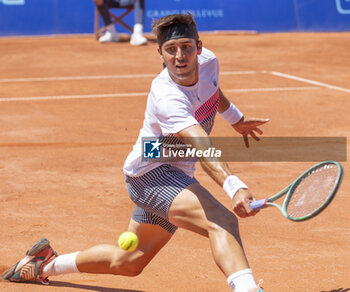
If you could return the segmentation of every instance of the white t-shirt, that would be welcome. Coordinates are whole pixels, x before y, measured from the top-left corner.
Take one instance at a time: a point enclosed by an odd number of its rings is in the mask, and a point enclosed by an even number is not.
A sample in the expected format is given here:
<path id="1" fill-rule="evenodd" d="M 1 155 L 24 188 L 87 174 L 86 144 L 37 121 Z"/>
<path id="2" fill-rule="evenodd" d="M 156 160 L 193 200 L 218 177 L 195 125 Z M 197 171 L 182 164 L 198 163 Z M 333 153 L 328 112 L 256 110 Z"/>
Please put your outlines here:
<path id="1" fill-rule="evenodd" d="M 142 160 L 143 152 L 142 137 L 152 137 L 159 138 L 177 133 L 190 126 L 197 124 L 201 124 L 205 131 L 209 134 L 213 126 L 219 102 L 219 84 L 218 80 L 219 72 L 219 64 L 215 54 L 203 47 L 202 52 L 198 57 L 199 69 L 199 80 L 195 85 L 187 87 L 179 85 L 172 80 L 166 67 L 153 81 L 148 98 L 144 122 L 136 143 L 127 158 L 124 165 L 124 173 L 129 176 L 139 176 L 159 166 L 164 163 L 170 164 L 182 170 L 192 178 L 195 170 L 195 161 L 182 160 L 167 162 L 163 162 L 152 159 Z"/>

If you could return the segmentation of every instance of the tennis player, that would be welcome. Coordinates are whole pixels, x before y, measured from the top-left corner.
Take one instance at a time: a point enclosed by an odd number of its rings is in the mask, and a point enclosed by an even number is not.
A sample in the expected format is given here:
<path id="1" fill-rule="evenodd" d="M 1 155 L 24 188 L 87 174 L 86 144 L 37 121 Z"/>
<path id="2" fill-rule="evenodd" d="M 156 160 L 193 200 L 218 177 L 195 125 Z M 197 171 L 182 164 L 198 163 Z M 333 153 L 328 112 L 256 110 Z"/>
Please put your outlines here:
<path id="1" fill-rule="evenodd" d="M 128 192 L 136 207 L 130 221 L 128 230 L 137 234 L 139 241 L 139 247 L 133 252 L 126 252 L 114 245 L 99 245 L 83 251 L 58 256 L 51 247 L 47 239 L 41 239 L 27 252 L 25 257 L 4 274 L 3 278 L 13 281 L 27 281 L 35 278 L 47 284 L 49 276 L 70 273 L 87 273 L 138 276 L 152 259 L 170 239 L 179 226 L 208 238 L 215 262 L 227 278 L 228 283 L 234 292 L 246 292 L 263 291 L 255 281 L 245 255 L 240 237 L 237 217 L 225 207 L 194 178 L 195 160 L 181 160 L 165 162 L 154 159 L 142 159 L 143 154 L 142 145 L 143 137 L 156 137 L 152 148 L 157 149 L 161 143 L 170 142 L 190 144 L 196 149 L 204 150 L 213 146 L 208 135 L 212 129 L 217 111 L 248 142 L 248 134 L 258 141 L 257 134 L 263 134 L 259 127 L 269 119 L 248 119 L 226 98 L 219 87 L 219 64 L 215 54 L 203 47 L 198 35 L 195 20 L 191 14 L 176 14 L 164 17 L 153 24 L 153 32 L 157 35 L 159 55 L 166 67 L 153 81 L 148 98 L 144 122 L 137 141 L 125 162 L 124 169 Z M 240 217 L 252 216 L 256 214 L 248 204 L 254 199 L 245 183 L 233 174 L 226 163 L 202 157 L 200 161 L 203 168 L 212 179 L 219 184 L 232 200 L 232 210 Z"/>

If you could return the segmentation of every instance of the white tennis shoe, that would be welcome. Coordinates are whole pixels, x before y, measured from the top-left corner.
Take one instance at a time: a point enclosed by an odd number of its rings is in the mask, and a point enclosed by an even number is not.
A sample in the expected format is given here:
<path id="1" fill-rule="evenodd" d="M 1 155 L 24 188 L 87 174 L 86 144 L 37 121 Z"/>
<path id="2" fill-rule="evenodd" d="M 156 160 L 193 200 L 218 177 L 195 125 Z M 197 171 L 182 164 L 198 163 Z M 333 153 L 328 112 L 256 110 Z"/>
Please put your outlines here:
<path id="1" fill-rule="evenodd" d="M 119 42 L 120 40 L 118 34 L 114 34 L 108 31 L 106 31 L 105 34 L 100 37 L 99 40 L 100 43 L 115 42 Z"/>
<path id="2" fill-rule="evenodd" d="M 108 26 L 107 25 L 106 32 L 99 38 L 99 42 L 103 43 L 110 42 L 119 42 L 120 40 L 118 35 L 113 24 L 112 24 Z"/>

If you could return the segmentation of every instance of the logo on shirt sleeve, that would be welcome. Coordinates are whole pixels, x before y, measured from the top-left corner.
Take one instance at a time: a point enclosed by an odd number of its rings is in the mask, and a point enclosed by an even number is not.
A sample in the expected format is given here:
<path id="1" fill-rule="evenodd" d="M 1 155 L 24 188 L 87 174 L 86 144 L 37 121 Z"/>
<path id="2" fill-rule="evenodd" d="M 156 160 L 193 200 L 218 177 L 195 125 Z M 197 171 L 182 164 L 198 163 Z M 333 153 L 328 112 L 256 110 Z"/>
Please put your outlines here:
<path id="1" fill-rule="evenodd" d="M 143 158 L 146 159 L 157 159 L 161 158 L 161 147 L 160 147 L 162 143 L 158 141 L 160 140 L 158 139 L 154 139 L 156 140 L 143 140 L 143 144 L 142 142 L 143 147 L 142 152 L 143 150 Z"/>

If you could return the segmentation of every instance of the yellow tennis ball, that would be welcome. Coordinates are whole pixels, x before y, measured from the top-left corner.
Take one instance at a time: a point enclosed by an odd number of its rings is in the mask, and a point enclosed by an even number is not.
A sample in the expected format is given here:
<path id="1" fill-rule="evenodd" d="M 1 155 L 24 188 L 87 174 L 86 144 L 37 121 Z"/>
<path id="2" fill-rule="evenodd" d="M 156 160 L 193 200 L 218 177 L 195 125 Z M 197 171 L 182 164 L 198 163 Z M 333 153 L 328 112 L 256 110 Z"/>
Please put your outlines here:
<path id="1" fill-rule="evenodd" d="M 124 232 L 119 236 L 118 243 L 120 248 L 124 250 L 129 252 L 133 251 L 137 248 L 139 240 L 136 234 L 132 232 Z"/>

